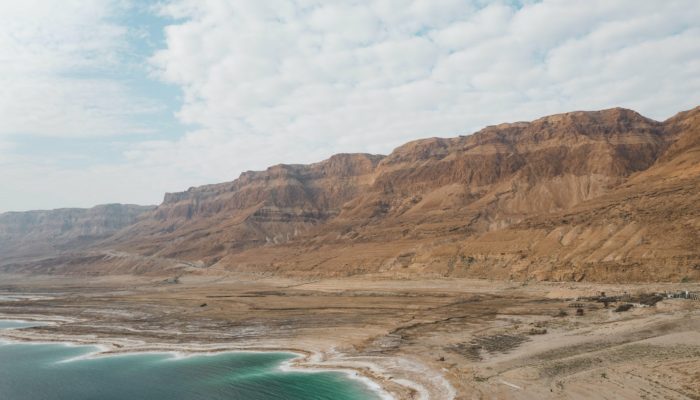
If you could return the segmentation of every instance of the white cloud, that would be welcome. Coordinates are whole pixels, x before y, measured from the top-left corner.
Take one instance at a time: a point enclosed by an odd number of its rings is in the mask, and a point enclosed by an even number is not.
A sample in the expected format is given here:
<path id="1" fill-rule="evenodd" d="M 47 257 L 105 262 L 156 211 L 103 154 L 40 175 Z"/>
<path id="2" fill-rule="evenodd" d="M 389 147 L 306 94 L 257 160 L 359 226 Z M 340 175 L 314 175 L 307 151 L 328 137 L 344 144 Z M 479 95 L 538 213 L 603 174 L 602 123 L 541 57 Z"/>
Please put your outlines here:
<path id="1" fill-rule="evenodd" d="M 158 106 L 146 100 L 135 98 L 126 86 L 118 82 L 106 79 L 70 78 L 54 76 L 23 76 L 11 78 L 0 78 L 0 84 L 4 88 L 0 93 L 0 117 L 3 122 L 0 131 L 0 135 L 28 135 L 48 137 L 81 137 L 104 136 L 132 133 L 149 132 L 148 128 L 132 122 L 134 117 L 151 113 L 159 109 Z"/>
<path id="2" fill-rule="evenodd" d="M 125 67 L 122 54 L 128 50 L 127 28 L 113 21 L 115 16 L 125 10 L 125 2 L 118 0 L 25 0 L 0 2 L 0 85 L 4 88 L 0 92 L 0 135 L 26 134 L 39 136 L 76 137 L 130 133 L 145 130 L 132 122 L 133 117 L 152 111 L 155 105 L 134 97 L 126 85 L 116 80 L 101 76 Z"/>
<path id="3" fill-rule="evenodd" d="M 0 169 L 4 164 L 8 164 L 13 159 L 12 150 L 14 150 L 15 146 L 11 141 L 5 141 L 0 138 Z"/>
<path id="4" fill-rule="evenodd" d="M 471 1 L 427 1 L 391 0 L 368 2 L 278 2 L 269 8 L 256 1 L 181 0 L 171 3 L 163 10 L 183 20 L 167 28 L 167 47 L 152 57 L 164 80 L 182 86 L 186 96 L 179 116 L 182 121 L 202 127 L 179 141 L 143 147 L 132 154 L 166 160 L 189 169 L 209 168 L 213 179 L 232 179 L 231 171 L 262 167 L 273 162 L 312 161 L 338 151 L 363 151 L 384 152 L 409 139 L 432 135 L 452 135 L 471 131 L 489 123 L 533 118 L 552 112 L 619 106 L 631 107 L 658 119 L 698 103 L 697 63 L 700 59 L 700 4 L 693 0 L 642 4 L 636 1 L 595 1 L 575 3 L 556 0 L 525 4 L 521 9 L 497 2 L 482 7 Z M 201 167 L 190 162 L 193 152 L 203 158 Z"/>
<path id="5" fill-rule="evenodd" d="M 174 0 L 162 4 L 161 13 L 175 19 L 166 30 L 166 46 L 150 59 L 156 77 L 183 89 L 183 102 L 176 118 L 194 127 L 179 139 L 136 142 L 126 149 L 127 164 L 43 173 L 57 182 L 67 180 L 97 187 L 104 193 L 90 198 L 90 203 L 123 199 L 158 202 L 164 190 L 177 190 L 192 185 L 234 179 L 242 170 L 263 168 L 278 162 L 315 162 L 336 152 L 361 151 L 383 153 L 408 140 L 430 136 L 451 136 L 471 132 L 487 124 L 530 119 L 557 112 L 624 106 L 659 120 L 700 103 L 700 3 L 695 0 L 656 2 L 593 0 L 580 3 L 562 0 L 526 1 L 518 8 L 505 1 L 429 0 L 378 0 L 367 2 L 352 0 Z M 84 80 L 73 98 L 74 80 L 64 84 L 56 71 L 110 67 L 124 46 L 124 29 L 109 19 L 122 2 L 57 2 L 52 9 L 40 12 L 35 23 L 0 29 L 0 33 L 27 31 L 27 42 L 0 37 L 0 54 L 13 54 L 14 61 L 0 64 L 11 94 L 0 93 L 0 115 L 4 127 L 58 135 L 90 131 L 110 134 L 134 128 L 128 116 L 151 106 L 134 100 L 117 81 Z M 21 16 L 2 4 L 0 26 Z M 21 175 L 38 186 L 40 170 Z M 100 185 L 100 175 L 113 177 L 114 185 Z M 81 196 L 55 186 L 68 199 Z M 48 2 L 24 2 L 35 9 Z"/>

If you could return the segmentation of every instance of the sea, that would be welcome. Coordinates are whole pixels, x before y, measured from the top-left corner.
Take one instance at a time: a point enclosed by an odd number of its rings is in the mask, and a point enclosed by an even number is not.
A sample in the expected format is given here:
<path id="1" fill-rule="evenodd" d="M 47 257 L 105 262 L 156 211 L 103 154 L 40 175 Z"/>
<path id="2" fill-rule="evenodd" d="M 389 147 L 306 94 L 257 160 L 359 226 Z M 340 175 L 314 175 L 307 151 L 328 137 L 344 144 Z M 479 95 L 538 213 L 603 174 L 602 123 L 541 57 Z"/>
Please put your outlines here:
<path id="1" fill-rule="evenodd" d="M 327 371 L 312 372 L 293 370 L 283 367 L 296 355 L 287 353 L 232 352 L 181 356 L 176 353 L 131 353 L 105 356 L 95 355 L 100 348 L 92 346 L 48 343 L 24 343 L 4 342 L 0 340 L 0 400 L 180 400 L 270 400 L 275 399 L 298 400 L 377 400 L 381 397 L 368 385 L 341 372 Z M 0 320 L 0 329 L 19 329 L 34 325 L 30 322 Z"/>

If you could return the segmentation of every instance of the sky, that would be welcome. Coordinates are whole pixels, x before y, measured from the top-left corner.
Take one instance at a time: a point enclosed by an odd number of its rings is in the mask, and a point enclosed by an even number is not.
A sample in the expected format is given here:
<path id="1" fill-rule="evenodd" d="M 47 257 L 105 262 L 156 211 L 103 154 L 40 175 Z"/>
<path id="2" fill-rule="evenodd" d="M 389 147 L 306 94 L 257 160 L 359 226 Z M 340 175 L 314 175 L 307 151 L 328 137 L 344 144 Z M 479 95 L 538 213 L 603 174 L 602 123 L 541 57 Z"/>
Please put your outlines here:
<path id="1" fill-rule="evenodd" d="M 264 169 L 273 164 L 317 162 L 339 152 L 388 153 L 400 144 L 419 138 L 468 134 L 490 124 L 527 120 L 561 112 L 626 106 L 658 121 L 700 104 L 700 2 L 696 0 L 639 1 L 635 0 L 546 0 L 540 1 L 408 0 L 25 0 L 0 3 L 0 211 L 84 207 L 107 203 L 159 204 L 165 192 L 183 191 L 192 186 L 234 180 L 242 171 Z"/>

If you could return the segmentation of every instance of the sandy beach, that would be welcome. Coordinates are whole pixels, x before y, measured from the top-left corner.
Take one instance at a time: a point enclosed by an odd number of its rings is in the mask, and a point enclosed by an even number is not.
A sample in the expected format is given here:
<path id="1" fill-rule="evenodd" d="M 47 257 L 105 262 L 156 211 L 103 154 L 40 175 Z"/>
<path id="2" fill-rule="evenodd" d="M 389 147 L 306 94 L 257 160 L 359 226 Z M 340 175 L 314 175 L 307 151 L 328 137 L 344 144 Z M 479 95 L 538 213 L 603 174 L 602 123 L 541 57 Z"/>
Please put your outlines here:
<path id="1" fill-rule="evenodd" d="M 119 277 L 93 279 L 83 285 L 76 281 L 8 276 L 2 280 L 0 295 L 22 294 L 19 300 L 0 302 L 0 316 L 5 319 L 39 320 L 48 324 L 21 330 L 6 330 L 1 333 L 3 340 L 64 342 L 101 345 L 99 355 L 129 352 L 215 353 L 225 351 L 284 351 L 301 355 L 290 363 L 290 368 L 340 370 L 378 385 L 386 398 L 404 399 L 553 398 L 631 398 L 650 397 L 693 399 L 700 395 L 700 302 L 681 299 L 665 299 L 653 306 L 636 305 L 626 312 L 614 312 L 615 307 L 580 299 L 605 292 L 611 295 L 698 289 L 698 284 L 618 285 L 504 282 L 479 280 L 393 280 L 380 277 L 307 281 L 239 275 L 224 277 L 191 276 L 176 284 Z M 583 316 L 570 305 L 582 305 Z"/>

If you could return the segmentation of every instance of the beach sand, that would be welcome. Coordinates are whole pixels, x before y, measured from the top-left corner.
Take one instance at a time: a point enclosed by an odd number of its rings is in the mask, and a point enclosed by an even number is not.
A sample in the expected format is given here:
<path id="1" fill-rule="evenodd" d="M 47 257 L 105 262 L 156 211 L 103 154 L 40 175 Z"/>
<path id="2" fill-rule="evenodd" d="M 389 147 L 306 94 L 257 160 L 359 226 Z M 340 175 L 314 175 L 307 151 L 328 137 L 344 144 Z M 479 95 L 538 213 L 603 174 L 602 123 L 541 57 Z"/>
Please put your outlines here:
<path id="1" fill-rule="evenodd" d="M 21 330 L 7 330 L 0 333 L 5 340 L 55 341 L 102 345 L 102 354 L 139 351 L 212 352 L 239 350 L 262 351 L 291 351 L 302 355 L 291 363 L 292 368 L 342 370 L 375 383 L 395 399 L 531 399 L 649 398 L 700 399 L 700 301 L 666 299 L 652 307 L 637 305 L 627 312 L 616 312 L 600 303 L 575 299 L 604 292 L 610 294 L 699 289 L 698 284 L 621 285 L 515 282 L 458 279 L 394 280 L 375 275 L 343 279 L 301 280 L 234 274 L 223 277 L 185 276 L 176 284 L 131 277 L 76 278 L 1 276 L 0 296 L 28 296 L 0 302 L 0 317 L 8 319 L 42 320 L 50 324 Z M 585 315 L 578 317 L 571 303 L 582 303 Z"/>

